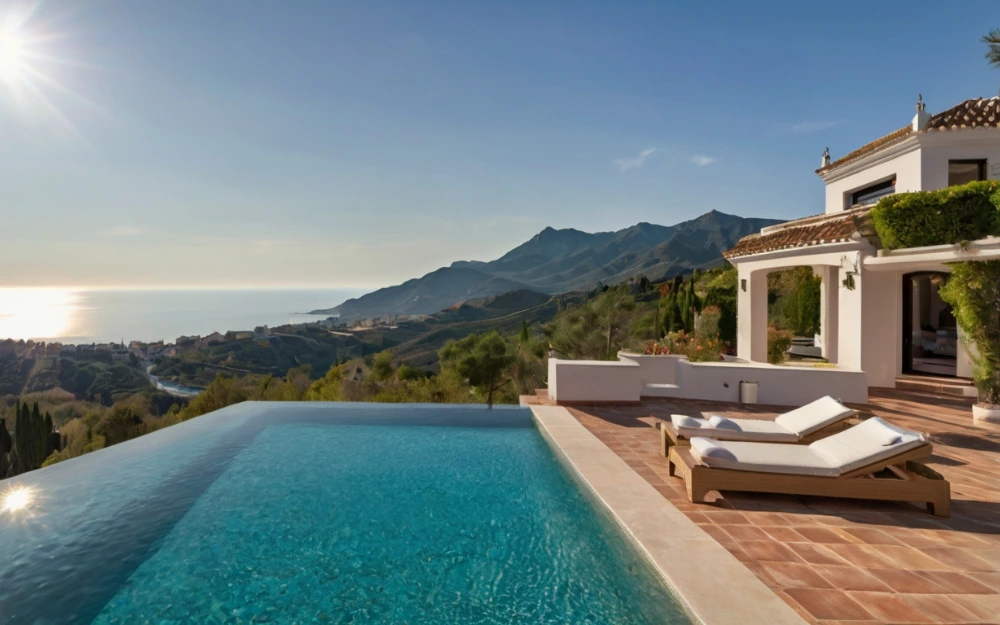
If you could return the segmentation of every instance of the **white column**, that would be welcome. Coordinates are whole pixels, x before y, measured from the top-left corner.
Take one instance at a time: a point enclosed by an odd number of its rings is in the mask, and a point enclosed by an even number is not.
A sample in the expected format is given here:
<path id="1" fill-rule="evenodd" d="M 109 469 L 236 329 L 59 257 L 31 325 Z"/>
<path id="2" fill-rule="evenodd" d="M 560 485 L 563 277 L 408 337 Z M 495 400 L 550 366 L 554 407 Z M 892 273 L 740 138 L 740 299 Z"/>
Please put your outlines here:
<path id="1" fill-rule="evenodd" d="M 738 285 L 737 356 L 745 360 L 757 362 L 767 362 L 767 270 L 752 271 L 742 265 L 739 269 Z"/>
<path id="2" fill-rule="evenodd" d="M 841 286 L 838 295 L 837 326 L 838 331 L 837 350 L 838 364 L 846 368 L 857 370 L 862 370 L 862 300 L 861 295 L 862 281 L 860 276 L 854 276 L 854 288 L 850 289 L 845 286 Z M 848 276 L 843 268 L 836 268 L 837 272 L 837 283 L 840 284 Z"/>
<path id="3" fill-rule="evenodd" d="M 816 268 L 816 274 L 822 279 L 820 310 L 820 332 L 822 343 L 822 357 L 832 363 L 837 363 L 839 293 L 840 283 L 838 267 L 834 266 L 821 266 Z"/>

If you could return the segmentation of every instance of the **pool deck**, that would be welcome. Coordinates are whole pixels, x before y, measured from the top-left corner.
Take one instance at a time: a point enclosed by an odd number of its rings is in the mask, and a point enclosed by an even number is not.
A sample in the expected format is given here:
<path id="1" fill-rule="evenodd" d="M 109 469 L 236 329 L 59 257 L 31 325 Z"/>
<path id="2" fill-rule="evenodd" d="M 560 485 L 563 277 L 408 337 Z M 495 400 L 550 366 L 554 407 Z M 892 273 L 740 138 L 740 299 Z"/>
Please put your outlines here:
<path id="1" fill-rule="evenodd" d="M 934 623 L 1000 623 L 1000 427 L 973 425 L 969 399 L 873 388 L 868 406 L 856 406 L 907 428 L 931 434 L 935 454 L 926 462 L 952 484 L 952 518 L 936 518 L 917 505 L 826 498 L 728 493 L 705 504 L 688 503 L 681 479 L 668 476 L 667 461 L 660 453 L 660 436 L 654 424 L 674 413 L 702 416 L 713 414 L 744 418 L 772 418 L 782 409 L 686 400 L 651 400 L 639 406 L 561 407 L 653 488 L 642 491 L 630 488 L 615 497 L 636 499 L 627 506 L 666 502 L 701 530 L 699 537 L 710 536 L 807 622 L 823 624 Z M 733 586 L 726 577 L 729 564 L 723 561 L 715 572 L 718 598 L 732 602 L 744 585 Z M 531 406 L 553 405 L 543 395 L 521 398 Z M 674 587 L 688 601 L 685 589 Z"/>

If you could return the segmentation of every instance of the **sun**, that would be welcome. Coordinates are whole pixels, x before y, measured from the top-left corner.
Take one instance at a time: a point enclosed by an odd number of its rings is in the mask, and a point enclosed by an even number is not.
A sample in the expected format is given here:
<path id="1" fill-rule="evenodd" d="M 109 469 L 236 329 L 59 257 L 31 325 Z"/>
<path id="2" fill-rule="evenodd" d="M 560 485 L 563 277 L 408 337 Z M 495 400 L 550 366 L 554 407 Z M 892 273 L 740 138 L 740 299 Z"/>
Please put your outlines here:
<path id="1" fill-rule="evenodd" d="M 17 33 L 0 31 L 0 83 L 14 83 L 19 80 L 25 69 L 25 48 L 24 43 Z"/>

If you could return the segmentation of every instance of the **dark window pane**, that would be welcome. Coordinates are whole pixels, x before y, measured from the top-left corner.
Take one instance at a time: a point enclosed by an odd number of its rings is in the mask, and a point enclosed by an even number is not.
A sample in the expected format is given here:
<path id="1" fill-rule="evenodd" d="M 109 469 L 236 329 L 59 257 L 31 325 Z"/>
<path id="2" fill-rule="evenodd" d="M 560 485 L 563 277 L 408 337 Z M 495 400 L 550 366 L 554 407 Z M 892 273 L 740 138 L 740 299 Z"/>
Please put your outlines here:
<path id="1" fill-rule="evenodd" d="M 985 180 L 985 160 L 979 160 L 975 161 L 949 161 L 949 177 L 948 184 L 949 186 L 965 184 L 974 181 L 981 180 Z"/>

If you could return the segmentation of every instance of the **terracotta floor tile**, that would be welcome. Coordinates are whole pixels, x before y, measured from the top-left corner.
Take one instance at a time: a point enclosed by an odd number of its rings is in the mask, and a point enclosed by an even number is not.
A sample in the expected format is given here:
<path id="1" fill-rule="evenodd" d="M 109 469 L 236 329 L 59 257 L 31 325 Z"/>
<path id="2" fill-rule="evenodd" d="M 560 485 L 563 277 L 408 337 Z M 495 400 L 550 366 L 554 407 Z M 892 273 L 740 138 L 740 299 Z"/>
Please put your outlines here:
<path id="1" fill-rule="evenodd" d="M 975 615 L 977 619 L 981 619 L 985 623 L 1000 623 L 1000 595 L 960 595 L 954 594 L 949 596 L 950 599 Z"/>
<path id="2" fill-rule="evenodd" d="M 966 573 L 939 571 L 919 571 L 917 574 L 943 587 L 949 592 L 959 594 L 994 594 L 1000 592 L 1000 588 L 986 580 L 975 579 L 975 573 Z"/>
<path id="3" fill-rule="evenodd" d="M 666 459 L 659 455 L 659 432 L 651 425 L 672 413 L 770 419 L 781 410 L 764 406 L 745 407 L 702 401 L 662 399 L 634 407 L 580 407 L 570 412 L 620 456 L 664 497 L 695 522 L 811 623 L 835 625 L 899 622 L 1000 622 L 1000 487 L 1000 432 L 972 427 L 968 407 L 959 399 L 939 398 L 929 395 L 872 388 L 870 406 L 863 408 L 902 426 L 930 433 L 936 449 L 928 464 L 950 481 L 953 495 L 952 519 L 935 518 L 916 505 L 828 498 L 741 493 L 711 494 L 706 505 L 687 502 L 682 480 L 668 476 Z M 854 595 L 871 609 L 866 610 L 850 596 Z"/>
<path id="4" fill-rule="evenodd" d="M 896 569 L 868 569 L 870 574 L 889 586 L 894 592 L 907 593 L 938 594 L 946 594 L 947 590 L 939 584 L 927 578 L 906 570 Z"/>
<path id="5" fill-rule="evenodd" d="M 920 549 L 926 554 L 944 563 L 957 570 L 964 571 L 997 571 L 998 567 L 967 549 L 947 547 L 931 547 Z"/>
<path id="6" fill-rule="evenodd" d="M 693 511 L 689 512 L 686 512 L 686 516 L 693 522 L 700 525 L 705 524 L 710 524 L 711 522 L 706 515 L 705 516 L 702 512 Z"/>
<path id="7" fill-rule="evenodd" d="M 968 572 L 966 575 L 987 586 L 995 592 L 1000 593 L 1000 573 L 992 572 Z"/>
<path id="8" fill-rule="evenodd" d="M 751 525 L 720 525 L 733 539 L 739 542 L 746 541 L 772 540 L 770 536 L 760 529 Z"/>
<path id="9" fill-rule="evenodd" d="M 901 541 L 893 537 L 888 533 L 879 529 L 868 527 L 843 527 L 842 531 L 854 537 L 859 541 L 867 544 L 876 545 L 904 545 Z"/>
<path id="10" fill-rule="evenodd" d="M 710 510 L 703 513 L 713 522 L 719 524 L 751 524 L 749 520 L 742 513 L 728 510 Z"/>
<path id="11" fill-rule="evenodd" d="M 847 594 L 872 615 L 884 622 L 891 623 L 932 623 L 936 621 L 905 601 L 897 595 L 889 593 L 859 592 L 854 591 Z"/>
<path id="12" fill-rule="evenodd" d="M 831 544 L 825 545 L 826 547 L 852 564 L 859 567 L 866 568 L 891 568 L 897 566 L 894 561 L 886 557 L 880 555 L 878 549 L 871 546 L 855 544 Z"/>
<path id="13" fill-rule="evenodd" d="M 792 524 L 792 520 L 788 518 L 788 515 L 776 512 L 761 512 L 755 515 L 755 522 L 759 521 L 759 525 L 778 526 L 786 526 Z"/>
<path id="14" fill-rule="evenodd" d="M 778 584 L 781 588 L 835 588 L 832 584 L 815 570 L 812 565 L 789 562 L 762 562 L 763 567 Z"/>
<path id="15" fill-rule="evenodd" d="M 806 538 L 812 542 L 825 544 L 844 543 L 851 543 L 851 541 L 841 533 L 832 528 L 825 527 L 805 526 L 797 526 L 793 528 Z"/>
<path id="16" fill-rule="evenodd" d="M 767 533 L 773 539 L 782 543 L 796 543 L 800 542 L 805 543 L 809 542 L 806 538 L 797 532 L 793 528 L 786 526 L 761 526 L 760 529 Z"/>
<path id="17" fill-rule="evenodd" d="M 741 548 L 757 561 L 803 562 L 789 547 L 773 541 L 748 541 L 739 543 Z"/>
<path id="18" fill-rule="evenodd" d="M 879 592 L 892 592 L 890 587 L 870 574 L 865 570 L 849 566 L 837 566 L 809 565 L 818 573 L 831 583 L 833 587 L 844 590 L 849 590 Z"/>
<path id="19" fill-rule="evenodd" d="M 946 595 L 920 595 L 911 594 L 901 596 L 905 601 L 925 615 L 940 623 L 973 623 L 980 619 L 977 615 L 950 598 Z"/>
<path id="20" fill-rule="evenodd" d="M 849 565 L 849 561 L 839 556 L 827 547 L 810 543 L 791 543 L 786 545 L 791 549 L 803 560 L 811 564 L 822 565 Z"/>
<path id="21" fill-rule="evenodd" d="M 802 588 L 791 588 L 784 591 L 794 600 L 817 619 L 862 620 L 869 620 L 874 617 L 845 593 L 839 590 L 810 589 Z"/>
<path id="22" fill-rule="evenodd" d="M 919 550 L 908 547 L 893 545 L 878 545 L 877 548 L 879 556 L 887 557 L 898 564 L 901 568 L 909 570 L 953 570 L 953 568 L 937 559 L 930 556 Z"/>

